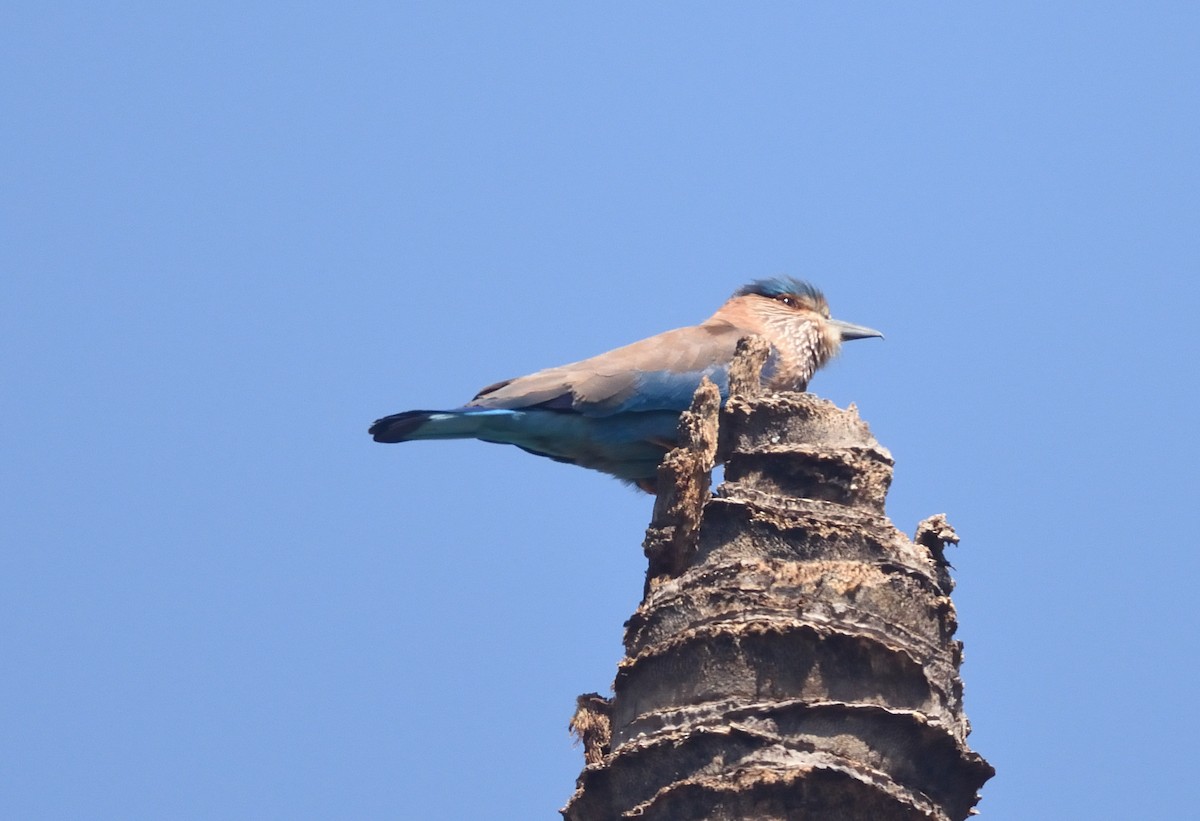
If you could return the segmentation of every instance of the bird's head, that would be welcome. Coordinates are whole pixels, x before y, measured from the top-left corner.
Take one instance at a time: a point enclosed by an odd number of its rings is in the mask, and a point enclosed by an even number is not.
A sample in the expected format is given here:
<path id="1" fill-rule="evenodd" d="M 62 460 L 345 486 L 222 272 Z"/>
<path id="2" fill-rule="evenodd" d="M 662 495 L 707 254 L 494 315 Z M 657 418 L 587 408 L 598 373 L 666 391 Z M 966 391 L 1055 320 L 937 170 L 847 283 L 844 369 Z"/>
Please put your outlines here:
<path id="1" fill-rule="evenodd" d="M 811 284 L 789 277 L 778 277 L 754 281 L 735 292 L 734 299 L 742 303 L 757 319 L 775 346 L 791 352 L 796 382 L 807 382 L 813 373 L 835 355 L 844 341 L 883 336 L 879 331 L 832 318 L 825 296 Z"/>

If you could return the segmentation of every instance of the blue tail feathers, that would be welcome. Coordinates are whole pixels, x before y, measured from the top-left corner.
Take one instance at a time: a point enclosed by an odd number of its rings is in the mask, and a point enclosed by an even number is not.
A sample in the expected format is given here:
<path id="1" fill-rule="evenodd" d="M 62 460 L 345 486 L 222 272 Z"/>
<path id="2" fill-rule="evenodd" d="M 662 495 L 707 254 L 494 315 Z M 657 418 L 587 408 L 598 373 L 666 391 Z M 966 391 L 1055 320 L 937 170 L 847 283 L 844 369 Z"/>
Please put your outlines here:
<path id="1" fill-rule="evenodd" d="M 369 433 L 376 442 L 393 443 L 406 441 L 412 433 L 427 421 L 431 412 L 425 411 L 408 411 L 387 416 L 376 420 L 369 429 Z"/>
<path id="2" fill-rule="evenodd" d="M 487 442 L 514 445 L 528 452 L 558 461 L 598 470 L 628 481 L 644 481 L 653 477 L 664 455 L 674 442 L 678 420 L 677 411 L 655 411 L 591 417 L 582 414 L 542 409 L 510 409 L 466 407 L 453 410 L 412 410 L 384 417 L 376 421 L 369 430 L 375 441 L 387 443 L 435 439 L 476 439 Z"/>
<path id="3" fill-rule="evenodd" d="M 471 408 L 445 411 L 413 410 L 395 414 L 376 420 L 369 430 L 375 442 L 395 443 L 419 439 L 442 439 L 477 438 L 485 422 L 485 417 L 501 414 L 511 415 L 513 411 Z"/>

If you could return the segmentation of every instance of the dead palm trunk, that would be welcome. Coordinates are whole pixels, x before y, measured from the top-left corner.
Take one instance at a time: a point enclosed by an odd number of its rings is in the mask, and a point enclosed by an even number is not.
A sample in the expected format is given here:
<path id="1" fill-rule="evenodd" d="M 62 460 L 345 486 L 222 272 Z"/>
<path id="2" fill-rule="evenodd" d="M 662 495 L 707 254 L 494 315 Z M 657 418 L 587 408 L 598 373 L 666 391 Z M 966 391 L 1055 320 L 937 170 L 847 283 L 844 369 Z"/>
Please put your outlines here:
<path id="1" fill-rule="evenodd" d="M 716 448 L 719 398 L 711 385 L 702 388 L 682 424 L 686 444 L 669 456 L 660 473 L 660 494 L 645 545 L 650 562 L 645 599 L 628 623 L 612 699 L 582 695 L 572 726 L 584 742 L 587 765 L 563 814 L 568 821 L 727 819 L 923 819 L 963 819 L 973 812 L 978 790 L 995 771 L 965 744 L 970 727 L 962 711 L 961 654 L 943 545 L 957 540 L 943 516 L 921 522 L 914 542 L 900 533 L 883 514 L 893 462 L 852 408 L 846 412 L 809 394 L 752 395 L 764 349 L 752 343 L 719 424 L 726 479 L 717 497 L 708 499 L 708 474 Z"/>

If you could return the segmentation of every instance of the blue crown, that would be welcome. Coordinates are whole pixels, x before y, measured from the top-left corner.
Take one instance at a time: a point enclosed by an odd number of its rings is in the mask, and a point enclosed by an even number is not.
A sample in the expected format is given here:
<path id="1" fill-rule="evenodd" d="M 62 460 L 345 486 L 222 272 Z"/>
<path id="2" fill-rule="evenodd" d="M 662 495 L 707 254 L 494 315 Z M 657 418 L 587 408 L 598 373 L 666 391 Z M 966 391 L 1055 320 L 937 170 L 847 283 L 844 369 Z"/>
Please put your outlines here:
<path id="1" fill-rule="evenodd" d="M 746 285 L 736 291 L 733 296 L 757 295 L 772 298 L 787 295 L 807 296 L 816 302 L 824 302 L 825 298 L 820 290 L 808 283 L 791 277 L 776 277 L 757 280 Z"/>

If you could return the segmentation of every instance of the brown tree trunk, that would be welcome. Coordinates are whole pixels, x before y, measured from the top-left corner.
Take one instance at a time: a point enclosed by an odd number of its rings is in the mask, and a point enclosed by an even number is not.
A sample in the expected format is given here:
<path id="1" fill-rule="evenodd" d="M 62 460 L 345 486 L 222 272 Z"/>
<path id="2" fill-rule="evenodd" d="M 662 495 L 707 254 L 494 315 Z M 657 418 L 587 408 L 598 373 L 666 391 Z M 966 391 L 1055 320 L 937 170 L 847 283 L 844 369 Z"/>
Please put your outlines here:
<path id="1" fill-rule="evenodd" d="M 572 726 L 584 742 L 587 764 L 562 815 L 569 821 L 728 819 L 935 819 L 963 819 L 972 813 L 981 786 L 995 771 L 965 744 L 969 726 L 962 709 L 961 658 L 943 543 L 958 540 L 942 516 L 921 523 L 915 542 L 902 535 L 883 514 L 894 463 L 856 413 L 807 394 L 751 395 L 763 349 L 754 345 L 740 363 L 755 375 L 734 379 L 734 396 L 720 413 L 714 387 L 702 387 L 681 426 L 685 441 L 660 470 L 660 494 L 645 546 L 650 562 L 645 599 L 625 627 L 626 658 L 619 665 L 611 699 L 582 695 Z M 717 415 L 726 480 L 714 498 L 707 498 L 708 478 L 717 441 Z"/>

